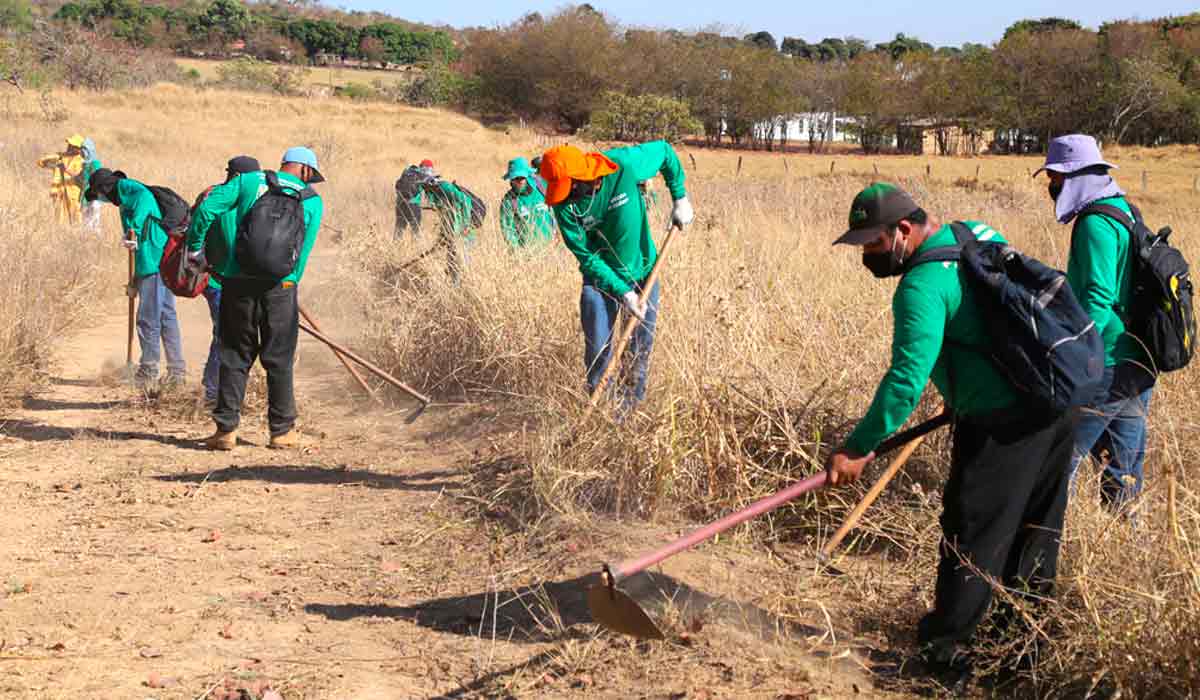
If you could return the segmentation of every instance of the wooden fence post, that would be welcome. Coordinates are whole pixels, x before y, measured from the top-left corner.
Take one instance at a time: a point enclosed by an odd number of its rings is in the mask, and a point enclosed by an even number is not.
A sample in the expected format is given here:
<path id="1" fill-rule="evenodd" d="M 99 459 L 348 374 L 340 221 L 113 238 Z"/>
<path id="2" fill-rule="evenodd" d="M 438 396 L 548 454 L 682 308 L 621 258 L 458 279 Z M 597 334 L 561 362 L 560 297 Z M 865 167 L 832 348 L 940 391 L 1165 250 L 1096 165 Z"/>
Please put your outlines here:
<path id="1" fill-rule="evenodd" d="M 787 161 L 785 157 L 783 161 L 785 172 L 790 174 L 790 169 Z"/>
<path id="2" fill-rule="evenodd" d="M 834 173 L 835 165 L 836 165 L 836 161 L 831 161 L 829 173 L 832 174 Z"/>
<path id="3" fill-rule="evenodd" d="M 698 171 L 696 160 L 693 154 L 689 152 L 688 155 L 691 162 L 692 167 L 694 171 Z"/>
<path id="4" fill-rule="evenodd" d="M 740 154 L 737 161 L 736 174 L 739 176 L 742 168 L 742 164 L 743 158 Z"/>

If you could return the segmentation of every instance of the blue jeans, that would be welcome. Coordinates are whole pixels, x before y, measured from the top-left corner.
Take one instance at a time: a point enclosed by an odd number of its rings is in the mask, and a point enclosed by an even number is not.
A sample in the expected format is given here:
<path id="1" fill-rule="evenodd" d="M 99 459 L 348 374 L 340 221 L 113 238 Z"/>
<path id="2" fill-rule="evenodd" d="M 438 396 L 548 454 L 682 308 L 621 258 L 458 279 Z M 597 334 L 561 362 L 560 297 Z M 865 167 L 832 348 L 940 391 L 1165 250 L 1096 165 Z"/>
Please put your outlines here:
<path id="1" fill-rule="evenodd" d="M 1116 367 L 1106 368 L 1100 398 L 1094 403 L 1081 409 L 1075 433 L 1075 445 L 1071 468 L 1072 492 L 1079 465 L 1089 453 L 1099 463 L 1103 451 L 1109 452 L 1109 460 L 1101 477 L 1101 499 L 1105 505 L 1120 507 L 1140 494 L 1143 484 L 1148 409 L 1153 389 L 1152 381 L 1133 377 L 1146 372 L 1129 362 Z"/>
<path id="2" fill-rule="evenodd" d="M 610 361 L 612 336 L 621 302 L 585 281 L 580 298 L 580 313 L 585 342 L 584 359 L 589 394 L 593 392 Z M 624 407 L 629 408 L 644 400 L 650 356 L 654 340 L 659 306 L 660 288 L 657 282 L 649 295 L 645 321 L 638 324 L 629 342 L 628 350 L 632 359 L 631 391 L 617 378 L 611 380 L 609 386 L 622 385 L 622 396 Z"/>
<path id="3" fill-rule="evenodd" d="M 139 304 L 137 309 L 136 324 L 141 353 L 140 363 L 137 372 L 138 377 L 144 379 L 157 379 L 159 370 L 160 342 L 166 355 L 168 375 L 173 378 L 182 378 L 186 370 L 175 304 L 175 296 L 164 286 L 160 274 L 155 273 L 137 279 Z"/>
<path id="4" fill-rule="evenodd" d="M 220 362 L 220 333 L 219 314 L 221 299 L 221 290 L 210 285 L 205 290 L 203 294 L 207 302 L 212 323 L 212 337 L 208 356 L 204 367 L 202 384 L 204 388 L 204 396 L 206 401 L 215 401 L 218 395 Z"/>

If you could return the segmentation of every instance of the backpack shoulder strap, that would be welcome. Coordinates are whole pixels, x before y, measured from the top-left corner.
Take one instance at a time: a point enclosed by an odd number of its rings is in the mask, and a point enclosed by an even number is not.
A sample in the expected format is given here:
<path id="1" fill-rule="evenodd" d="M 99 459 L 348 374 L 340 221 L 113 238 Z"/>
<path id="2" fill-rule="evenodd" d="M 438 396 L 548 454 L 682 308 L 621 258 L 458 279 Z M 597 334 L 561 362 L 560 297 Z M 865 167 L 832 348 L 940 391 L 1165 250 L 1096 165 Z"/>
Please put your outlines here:
<path id="1" fill-rule="evenodd" d="M 976 245 L 976 239 L 970 228 L 960 221 L 951 222 L 951 228 L 956 240 L 956 245 L 950 246 L 941 246 L 930 249 L 913 257 L 905 266 L 905 273 L 918 265 L 933 262 L 950 262 L 959 261 L 965 248 Z"/>
<path id="2" fill-rule="evenodd" d="M 1131 210 L 1135 212 L 1135 216 L 1132 217 L 1122 210 L 1112 205 L 1094 203 L 1081 210 L 1077 216 L 1077 221 L 1085 216 L 1095 214 L 1101 214 L 1114 219 L 1124 227 L 1131 232 L 1135 230 L 1136 221 L 1140 219 L 1140 213 L 1131 204 Z"/>
<path id="3" fill-rule="evenodd" d="M 264 171 L 265 180 L 269 190 L 273 192 L 276 192 L 282 189 L 282 188 L 279 182 L 277 172 L 272 170 L 266 170 Z"/>

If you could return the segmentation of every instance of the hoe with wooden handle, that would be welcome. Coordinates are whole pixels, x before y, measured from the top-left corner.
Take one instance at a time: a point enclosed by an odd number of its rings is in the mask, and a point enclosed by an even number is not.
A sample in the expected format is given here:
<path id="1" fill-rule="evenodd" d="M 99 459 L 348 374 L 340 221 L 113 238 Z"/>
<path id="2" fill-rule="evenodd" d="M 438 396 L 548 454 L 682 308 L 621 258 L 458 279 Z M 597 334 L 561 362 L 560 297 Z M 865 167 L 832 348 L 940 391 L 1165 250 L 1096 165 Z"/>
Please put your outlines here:
<path id="1" fill-rule="evenodd" d="M 873 504 L 890 482 L 903 467 L 911 456 L 924 440 L 926 436 L 921 435 L 908 442 L 884 472 L 847 517 L 842 524 L 822 550 L 818 557 L 819 561 L 827 565 L 833 553 L 844 539 L 851 529 L 855 527 L 868 508 Z M 950 415 L 942 411 L 935 420 L 949 421 Z"/>
<path id="2" fill-rule="evenodd" d="M 617 342 L 611 349 L 608 364 L 592 392 L 589 405 L 582 419 L 586 420 L 594 410 L 599 402 L 604 390 L 620 363 L 623 354 L 635 329 L 641 321 L 632 314 L 627 314 L 628 318 L 620 331 Z M 668 229 L 666 238 L 658 252 L 657 258 L 639 294 L 639 304 L 645 307 L 664 263 L 668 249 L 678 228 L 673 226 Z"/>
<path id="3" fill-rule="evenodd" d="M 615 586 L 621 581 L 735 526 L 774 509 L 799 496 L 827 484 L 828 473 L 824 471 L 794 484 L 745 508 L 697 529 L 661 548 L 615 566 L 604 564 L 601 573 L 601 583 L 590 586 L 587 591 L 587 601 L 594 621 L 613 631 L 645 639 L 663 639 L 664 635 L 640 606 Z M 876 448 L 876 455 L 881 456 L 929 433 L 948 422 L 948 416 L 943 414 L 887 439 Z"/>

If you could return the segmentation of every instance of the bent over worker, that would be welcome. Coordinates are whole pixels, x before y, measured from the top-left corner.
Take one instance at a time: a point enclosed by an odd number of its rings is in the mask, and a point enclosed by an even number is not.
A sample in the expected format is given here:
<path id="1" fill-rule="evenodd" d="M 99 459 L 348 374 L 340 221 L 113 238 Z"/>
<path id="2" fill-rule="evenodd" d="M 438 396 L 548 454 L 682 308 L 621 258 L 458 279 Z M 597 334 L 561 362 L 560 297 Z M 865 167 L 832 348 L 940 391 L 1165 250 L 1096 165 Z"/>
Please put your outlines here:
<path id="1" fill-rule="evenodd" d="M 140 361 L 135 376 L 135 383 L 144 388 L 150 388 L 158 381 L 160 350 L 167 356 L 167 385 L 181 385 L 185 382 L 186 369 L 174 296 L 166 287 L 159 271 L 167 235 L 161 224 L 162 214 L 154 195 L 145 185 L 125 176 L 123 172 L 102 168 L 91 174 L 89 188 L 85 195 L 86 201 L 107 201 L 119 207 L 124 236 L 121 243 L 134 255 L 134 280 L 128 293 L 137 295 L 136 327 L 141 353 Z"/>
<path id="2" fill-rule="evenodd" d="M 259 171 L 240 174 L 213 188 L 193 214 L 187 237 L 190 262 L 203 265 L 206 238 L 216 232 L 224 237 L 225 259 L 212 267 L 222 283 L 219 319 L 221 346 L 217 403 L 213 416 L 217 431 L 203 442 L 211 450 L 232 450 L 235 446 L 249 370 L 257 358 L 267 374 L 269 447 L 282 449 L 302 445 L 302 439 L 295 427 L 297 416 L 294 392 L 293 371 L 299 328 L 297 288 L 303 275 L 323 217 L 323 202 L 308 185 L 323 182 L 315 154 L 306 147 L 294 147 L 285 152 L 278 172 Z M 271 187 L 271 182 L 300 200 L 303 213 L 304 239 L 291 270 L 281 280 L 252 275 L 240 259 L 236 240 L 253 208 Z M 212 225 L 229 211 L 236 212 L 237 226 Z"/>
<path id="3" fill-rule="evenodd" d="M 856 481 L 878 445 L 906 421 L 931 378 L 955 418 L 950 473 L 944 488 L 941 543 L 933 610 L 920 621 L 918 632 L 922 660 L 936 671 L 963 672 L 970 666 L 965 652 L 992 599 L 991 577 L 1035 601 L 1053 592 L 1073 445 L 1074 411 L 1050 416 L 1027 408 L 987 355 L 989 320 L 956 262 L 912 263 L 913 259 L 933 249 L 957 244 L 952 226 L 939 224 L 898 187 L 877 182 L 856 195 L 850 209 L 850 229 L 834 242 L 862 247 L 862 264 L 878 278 L 901 276 L 891 303 L 894 320 L 891 361 L 867 413 L 827 463 L 832 485 Z M 1004 242 L 1000 234 L 985 223 L 966 220 L 965 225 L 979 242 Z M 1011 609 L 1004 609 L 997 622 L 1000 629 L 1014 621 Z"/>
<path id="4" fill-rule="evenodd" d="M 611 341 L 619 307 L 640 320 L 629 346 L 633 355 L 632 389 L 622 398 L 623 410 L 631 409 L 645 398 L 648 368 L 659 311 L 659 283 L 650 290 L 645 306 L 638 299 L 658 255 L 638 183 L 661 173 L 674 200 L 672 225 L 682 228 L 691 223 L 694 214 L 684 185 L 685 175 L 674 149 L 663 140 L 588 154 L 569 144 L 552 148 L 541 157 L 540 173 L 547 183 L 546 201 L 553 207 L 565 245 L 578 260 L 583 282 L 580 297 L 580 315 L 584 338 L 584 360 L 589 393 L 594 391 L 611 358 Z"/>

